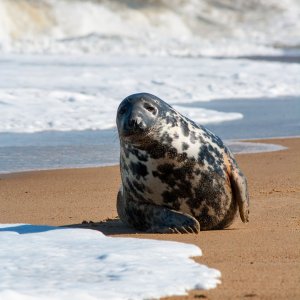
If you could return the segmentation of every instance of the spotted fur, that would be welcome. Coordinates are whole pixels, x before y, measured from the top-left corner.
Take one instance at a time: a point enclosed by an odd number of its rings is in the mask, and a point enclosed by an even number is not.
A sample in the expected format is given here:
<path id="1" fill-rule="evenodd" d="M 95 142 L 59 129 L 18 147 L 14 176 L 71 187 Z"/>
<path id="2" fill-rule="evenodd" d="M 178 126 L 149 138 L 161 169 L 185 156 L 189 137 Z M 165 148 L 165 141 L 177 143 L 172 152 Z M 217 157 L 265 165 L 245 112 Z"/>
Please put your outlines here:
<path id="1" fill-rule="evenodd" d="M 122 221 L 140 230 L 159 232 L 196 232 L 200 230 L 221 229 L 229 226 L 233 221 L 238 208 L 243 222 L 248 222 L 249 202 L 246 179 L 240 170 L 230 150 L 225 146 L 220 138 L 204 127 L 199 125 L 182 115 L 162 100 L 150 94 L 143 94 L 132 95 L 123 100 L 118 110 L 117 120 L 120 142 L 120 166 L 122 183 L 117 202 L 118 213 Z"/>

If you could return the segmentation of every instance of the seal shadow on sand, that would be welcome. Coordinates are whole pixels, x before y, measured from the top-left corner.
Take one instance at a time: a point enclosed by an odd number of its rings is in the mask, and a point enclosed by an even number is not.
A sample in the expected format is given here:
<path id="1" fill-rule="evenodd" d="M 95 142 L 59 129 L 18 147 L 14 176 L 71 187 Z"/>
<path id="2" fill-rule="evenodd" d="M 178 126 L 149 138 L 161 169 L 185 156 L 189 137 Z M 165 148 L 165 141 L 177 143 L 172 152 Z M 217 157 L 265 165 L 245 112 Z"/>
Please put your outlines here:
<path id="1" fill-rule="evenodd" d="M 108 236 L 127 234 L 154 234 L 147 232 L 143 231 L 139 231 L 126 225 L 119 218 L 116 218 L 112 219 L 107 219 L 103 221 L 98 222 L 88 221 L 90 222 L 84 221 L 80 224 L 77 224 L 65 225 L 59 228 L 83 228 L 88 229 L 97 230 Z M 233 230 L 237 230 L 237 228 L 224 228 L 226 229 L 222 229 L 222 231 Z M 212 231 L 219 231 L 217 230 L 209 230 Z"/>
<path id="2" fill-rule="evenodd" d="M 143 232 L 129 227 L 122 223 L 118 217 L 113 219 L 107 219 L 103 221 L 96 222 L 90 221 L 89 222 L 85 221 L 81 223 L 77 224 L 66 225 L 60 226 L 36 225 L 24 224 L 12 224 L 11 226 L 0 228 L 0 232 L 8 231 L 15 232 L 19 234 L 27 234 L 44 232 L 54 230 L 60 230 L 70 228 L 75 228 L 90 229 L 99 231 L 106 235 L 111 236 L 115 235 L 130 234 L 147 234 L 147 232 Z M 224 230 L 237 230 L 234 228 L 227 228 Z"/>
<path id="3" fill-rule="evenodd" d="M 97 230 L 101 232 L 106 235 L 116 235 L 129 234 L 133 234 L 142 233 L 142 232 L 127 226 L 123 223 L 121 221 L 119 218 L 107 219 L 103 221 L 96 222 L 90 221 L 89 222 L 85 221 L 79 224 L 74 224 L 62 226 L 65 228 L 83 228 L 88 229 Z"/>

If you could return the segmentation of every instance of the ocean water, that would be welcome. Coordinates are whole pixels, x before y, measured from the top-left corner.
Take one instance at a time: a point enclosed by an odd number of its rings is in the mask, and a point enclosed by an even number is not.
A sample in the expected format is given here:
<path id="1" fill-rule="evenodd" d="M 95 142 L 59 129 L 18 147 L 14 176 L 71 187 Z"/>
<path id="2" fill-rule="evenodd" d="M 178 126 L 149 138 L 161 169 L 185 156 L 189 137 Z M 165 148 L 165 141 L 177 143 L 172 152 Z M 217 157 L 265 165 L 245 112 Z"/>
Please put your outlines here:
<path id="1" fill-rule="evenodd" d="M 243 115 L 243 118 L 224 123 L 212 124 L 208 124 L 209 129 L 217 134 L 224 139 L 236 140 L 237 139 L 254 139 L 278 137 L 285 137 L 300 136 L 300 96 L 278 96 L 269 98 L 241 99 L 236 100 L 228 99 L 222 99 L 214 101 L 188 104 L 190 107 L 199 105 L 206 109 L 218 109 L 225 112 L 234 110 Z"/>

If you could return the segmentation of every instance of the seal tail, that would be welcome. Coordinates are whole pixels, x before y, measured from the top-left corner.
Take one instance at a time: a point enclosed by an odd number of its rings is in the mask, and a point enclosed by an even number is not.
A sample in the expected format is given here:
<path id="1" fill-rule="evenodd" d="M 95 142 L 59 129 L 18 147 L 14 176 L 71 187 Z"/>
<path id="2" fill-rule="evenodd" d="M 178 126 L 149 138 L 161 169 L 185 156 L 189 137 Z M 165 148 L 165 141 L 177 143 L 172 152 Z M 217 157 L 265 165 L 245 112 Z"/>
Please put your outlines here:
<path id="1" fill-rule="evenodd" d="M 230 180 L 234 197 L 237 202 L 239 209 L 240 216 L 242 221 L 245 223 L 249 222 L 249 197 L 247 184 L 247 180 L 246 178 L 241 171 L 234 168 L 231 173 Z"/>

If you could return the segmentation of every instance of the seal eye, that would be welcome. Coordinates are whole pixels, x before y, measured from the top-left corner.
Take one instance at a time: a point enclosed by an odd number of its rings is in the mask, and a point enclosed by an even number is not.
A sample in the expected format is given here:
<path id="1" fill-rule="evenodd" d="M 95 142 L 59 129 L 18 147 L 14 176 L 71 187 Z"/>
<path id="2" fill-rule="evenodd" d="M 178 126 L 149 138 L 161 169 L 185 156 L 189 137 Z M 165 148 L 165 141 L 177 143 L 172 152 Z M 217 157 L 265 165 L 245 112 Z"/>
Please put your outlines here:
<path id="1" fill-rule="evenodd" d="M 124 107 L 120 108 L 118 113 L 120 114 L 118 115 L 122 115 L 127 111 L 126 106 L 122 106 Z"/>
<path id="2" fill-rule="evenodd" d="M 156 112 L 156 111 L 155 107 L 152 106 L 147 103 L 145 103 L 144 106 L 144 108 L 153 114 L 157 113 Z"/>

